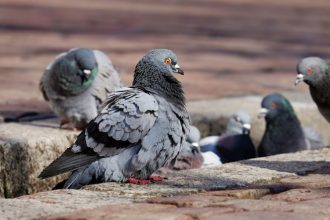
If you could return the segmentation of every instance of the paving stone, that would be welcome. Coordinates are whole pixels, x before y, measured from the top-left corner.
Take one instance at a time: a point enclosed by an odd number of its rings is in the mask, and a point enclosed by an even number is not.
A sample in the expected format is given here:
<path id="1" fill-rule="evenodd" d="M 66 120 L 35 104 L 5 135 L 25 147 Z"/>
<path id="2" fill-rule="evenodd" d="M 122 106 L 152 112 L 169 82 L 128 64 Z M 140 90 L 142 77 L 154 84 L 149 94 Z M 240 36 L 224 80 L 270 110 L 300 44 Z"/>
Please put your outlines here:
<path id="1" fill-rule="evenodd" d="M 212 191 L 208 192 L 200 193 L 200 195 L 217 196 L 228 197 L 242 199 L 258 199 L 272 192 L 271 191 L 271 190 L 267 188 L 264 188 L 260 189 L 240 189 L 234 190 L 216 191 Z"/>
<path id="2" fill-rule="evenodd" d="M 41 171 L 63 152 L 75 139 L 77 133 L 72 131 L 65 130 L 46 127 L 41 128 L 36 126 L 11 123 L 0 124 L 0 172 L 1 184 L 0 189 L 2 188 L 0 196 L 10 197 L 14 197 L 52 188 L 57 182 L 61 181 L 64 177 L 63 175 L 45 180 L 41 180 L 37 178 Z"/>
<path id="3" fill-rule="evenodd" d="M 156 219 L 161 220 L 193 220 L 193 218 L 187 215 L 180 213 L 172 212 L 177 207 L 169 205 L 151 205 L 146 203 L 144 204 L 137 204 L 113 205 L 109 205 L 98 208 L 91 210 L 81 210 L 68 214 L 61 215 L 45 218 L 43 219 L 52 220 L 60 219 L 63 220 L 78 219 L 82 220 L 86 219 L 95 219 L 99 220 L 106 219 L 116 219 L 120 220 L 125 219 L 148 220 L 152 220 Z"/>
<path id="4" fill-rule="evenodd" d="M 314 215 L 316 214 L 296 213 L 287 212 L 273 211 L 253 211 L 249 212 L 242 212 L 228 213 L 217 216 L 212 216 L 209 218 L 205 218 L 208 220 L 253 220 L 257 219 L 278 220 L 288 220 L 286 219 L 295 220 L 303 220 L 307 219 L 328 220 L 328 216 L 322 214 Z"/>
<path id="5" fill-rule="evenodd" d="M 330 184 L 328 188 L 310 189 L 294 189 L 290 190 L 277 194 L 273 195 L 269 195 L 262 197 L 262 199 L 273 200 L 278 200 L 290 202 L 296 202 L 308 200 L 312 200 L 322 198 L 328 198 L 330 201 Z"/>
<path id="6" fill-rule="evenodd" d="M 40 217 L 45 216 L 63 213 L 67 213 L 79 209 L 89 209 L 99 207 L 108 204 L 127 204 L 133 202 L 125 198 L 112 197 L 109 193 L 104 192 L 100 192 L 81 190 L 56 190 L 54 191 L 43 192 L 31 195 L 25 196 L 20 197 L 12 199 L 0 199 L 0 219 L 35 219 Z"/>
<path id="7" fill-rule="evenodd" d="M 220 204 L 223 204 L 221 203 L 230 199 L 230 197 L 224 197 L 226 196 L 221 197 L 213 196 L 208 196 L 197 194 L 199 195 L 182 196 L 178 196 L 171 198 L 159 198 L 147 200 L 151 203 L 154 204 L 154 203 L 159 204 L 167 204 L 174 205 L 178 207 L 207 207 L 216 206 Z"/>

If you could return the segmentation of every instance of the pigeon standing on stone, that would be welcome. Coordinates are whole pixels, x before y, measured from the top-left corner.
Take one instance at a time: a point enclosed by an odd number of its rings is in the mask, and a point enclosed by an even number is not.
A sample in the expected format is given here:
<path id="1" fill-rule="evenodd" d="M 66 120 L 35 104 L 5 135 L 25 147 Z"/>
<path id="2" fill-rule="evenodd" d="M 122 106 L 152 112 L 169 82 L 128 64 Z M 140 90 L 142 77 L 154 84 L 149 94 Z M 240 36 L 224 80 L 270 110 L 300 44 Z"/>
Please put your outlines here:
<path id="1" fill-rule="evenodd" d="M 266 129 L 259 147 L 258 150 L 258 156 L 266 156 L 284 153 L 294 152 L 306 149 L 307 147 L 303 130 L 301 126 L 300 122 L 295 113 L 293 108 L 287 99 L 282 95 L 277 93 L 273 93 L 264 97 L 261 104 L 261 108 L 258 117 L 264 117 L 266 121 Z"/>
<path id="2" fill-rule="evenodd" d="M 41 178 L 51 177 L 69 171 L 73 171 L 63 188 L 79 188 L 85 185 L 93 183 L 113 181 L 123 182 L 128 181 L 134 183 L 148 183 L 151 174 L 171 161 L 177 156 L 189 132 L 189 117 L 185 107 L 185 99 L 181 84 L 175 77 L 175 73 L 184 75 L 177 62 L 177 56 L 169 49 L 155 49 L 148 52 L 136 65 L 133 84 L 130 88 L 119 90 L 111 94 L 104 103 L 103 108 L 96 118 L 92 120 L 77 138 L 76 142 L 40 174 Z"/>
<path id="3" fill-rule="evenodd" d="M 330 124 L 330 88 L 330 64 L 324 60 L 318 57 L 309 57 L 303 59 L 298 63 L 297 68 L 297 72 L 298 74 L 295 83 L 295 85 L 299 84 L 302 81 L 309 85 L 309 89 L 312 97 L 318 108 L 320 112 Z"/>
<path id="4" fill-rule="evenodd" d="M 203 153 L 211 151 L 219 157 L 222 163 L 234 162 L 235 161 L 253 158 L 256 157 L 256 153 L 254 145 L 250 137 L 250 127 L 251 129 L 250 121 L 250 117 L 247 112 L 239 111 L 231 116 L 227 125 L 225 133 L 219 137 L 215 136 L 202 139 L 200 143 L 201 147 L 201 150 Z"/>
<path id="5" fill-rule="evenodd" d="M 67 124 L 71 127 L 82 129 L 97 115 L 101 103 L 105 100 L 107 95 L 122 86 L 119 76 L 108 57 L 102 51 L 83 48 L 72 49 L 65 53 L 58 55 L 47 67 L 40 81 L 40 89 L 45 100 L 49 102 L 51 109 L 61 118 L 61 125 Z"/>

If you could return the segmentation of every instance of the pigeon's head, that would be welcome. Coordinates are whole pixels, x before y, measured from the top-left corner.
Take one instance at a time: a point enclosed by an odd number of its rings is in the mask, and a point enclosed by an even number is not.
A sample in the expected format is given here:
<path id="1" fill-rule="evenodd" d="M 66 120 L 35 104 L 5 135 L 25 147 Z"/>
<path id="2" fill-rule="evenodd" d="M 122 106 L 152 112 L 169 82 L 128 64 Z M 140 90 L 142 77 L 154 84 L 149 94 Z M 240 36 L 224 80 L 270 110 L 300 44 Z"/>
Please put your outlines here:
<path id="1" fill-rule="evenodd" d="M 169 102 L 173 104 L 181 110 L 185 110 L 185 99 L 183 90 L 181 84 L 178 79 L 174 76 L 176 72 L 177 73 L 183 75 L 183 72 L 178 63 L 176 55 L 171 50 L 165 49 L 154 49 L 150 51 L 140 60 L 136 66 L 134 75 L 133 86 L 134 87 L 140 88 L 159 95 L 164 98 Z"/>
<path id="2" fill-rule="evenodd" d="M 293 108 L 288 100 L 282 95 L 278 93 L 273 93 L 264 97 L 261 104 L 261 108 L 258 115 L 259 118 L 265 118 L 267 122 L 277 118 L 278 117 L 284 116 L 289 117 L 295 117 L 294 109 Z"/>
<path id="3" fill-rule="evenodd" d="M 226 132 L 227 133 L 235 135 L 236 134 L 249 134 L 250 132 L 251 126 L 250 121 L 250 117 L 248 113 L 243 111 L 239 111 L 235 113 L 229 118 L 229 121 L 227 125 Z"/>
<path id="4" fill-rule="evenodd" d="M 75 49 L 70 50 L 67 54 L 56 61 L 52 67 L 52 70 L 62 84 L 68 88 L 65 89 L 70 91 L 74 94 L 80 93 L 90 86 L 96 77 L 98 70 L 98 65 L 94 54 L 92 50 L 83 48 Z"/>
<path id="5" fill-rule="evenodd" d="M 297 85 L 302 81 L 306 82 L 308 85 L 312 85 L 317 83 L 319 81 L 327 74 L 327 70 L 328 66 L 326 61 L 318 57 L 309 57 L 302 59 L 297 65 L 297 76 L 296 78 L 295 85 Z"/>
<path id="6" fill-rule="evenodd" d="M 176 73 L 183 75 L 184 73 L 183 71 L 178 64 L 177 59 L 177 58 L 174 52 L 168 49 L 154 49 L 150 51 L 138 62 L 138 63 L 136 67 L 134 79 L 135 77 L 135 83 L 137 78 L 139 80 L 137 81 L 142 81 L 141 77 L 142 78 L 148 77 L 150 79 L 154 78 L 158 79 L 162 76 L 166 78 L 172 78 L 175 72 Z M 154 74 L 158 74 L 159 75 L 154 75 Z"/>

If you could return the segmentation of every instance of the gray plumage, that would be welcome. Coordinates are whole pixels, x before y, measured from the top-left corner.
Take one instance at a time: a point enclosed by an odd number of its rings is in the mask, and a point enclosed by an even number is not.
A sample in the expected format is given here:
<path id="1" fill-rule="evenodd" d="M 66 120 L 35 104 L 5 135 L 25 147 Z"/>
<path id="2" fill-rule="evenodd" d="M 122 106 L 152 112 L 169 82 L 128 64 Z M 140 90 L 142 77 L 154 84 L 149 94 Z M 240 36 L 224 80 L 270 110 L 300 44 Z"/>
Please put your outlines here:
<path id="1" fill-rule="evenodd" d="M 130 177 L 142 179 L 147 179 L 154 172 L 168 163 L 176 157 L 189 132 L 189 118 L 185 106 L 184 94 L 179 81 L 174 77 L 173 73 L 184 74 L 177 64 L 177 57 L 172 51 L 165 49 L 158 49 L 149 51 L 138 63 L 135 70 L 133 86 L 129 88 L 117 91 L 111 94 L 105 103 L 103 109 L 95 119 L 91 121 L 87 127 L 78 137 L 74 145 L 69 148 L 39 175 L 43 178 L 53 176 L 68 171 L 74 171 L 65 183 L 63 188 L 79 188 L 84 185 L 97 182 L 118 181 L 125 181 Z"/>
<path id="2" fill-rule="evenodd" d="M 277 93 L 273 93 L 263 98 L 261 105 L 262 109 L 260 110 L 259 117 L 265 117 L 266 123 L 266 129 L 261 142 L 258 149 L 258 156 L 266 156 L 284 153 L 294 152 L 307 149 L 304 133 L 299 120 L 296 115 L 289 101 L 282 95 Z"/>
<path id="3" fill-rule="evenodd" d="M 119 76 L 108 57 L 102 51 L 82 48 L 77 48 L 61 54 L 56 57 L 55 60 L 48 65 L 40 81 L 40 90 L 41 90 L 45 100 L 49 102 L 51 109 L 61 118 L 62 122 L 69 122 L 73 127 L 84 128 L 90 120 L 96 116 L 100 106 L 108 94 L 122 86 Z"/>
<path id="4" fill-rule="evenodd" d="M 203 159 L 198 142 L 199 142 L 200 138 L 200 132 L 197 127 L 191 125 L 189 131 L 189 133 L 186 140 L 183 144 L 181 149 L 176 159 L 167 166 L 167 168 L 175 170 L 179 170 L 192 169 L 199 168 L 201 167 L 203 163 Z"/>
<path id="5" fill-rule="evenodd" d="M 325 145 L 324 140 L 320 132 L 314 128 L 308 127 L 304 127 L 303 130 L 306 142 L 307 148 L 307 149 L 311 149 L 311 150 L 315 149 L 319 149 L 324 147 Z"/>
<path id="6" fill-rule="evenodd" d="M 324 60 L 318 57 L 309 57 L 303 59 L 298 63 L 297 68 L 297 73 L 298 73 L 295 84 L 296 85 L 303 81 L 309 86 L 310 93 L 320 112 L 330 124 L 330 89 L 329 91 L 330 85 L 330 64 Z"/>

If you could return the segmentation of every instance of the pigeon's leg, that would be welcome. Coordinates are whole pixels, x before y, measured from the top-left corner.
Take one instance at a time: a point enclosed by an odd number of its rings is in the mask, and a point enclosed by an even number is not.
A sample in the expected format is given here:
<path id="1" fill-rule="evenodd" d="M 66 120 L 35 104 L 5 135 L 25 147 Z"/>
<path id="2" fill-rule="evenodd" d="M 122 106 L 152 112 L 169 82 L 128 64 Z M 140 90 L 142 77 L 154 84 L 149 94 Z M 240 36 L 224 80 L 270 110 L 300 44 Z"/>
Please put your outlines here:
<path id="1" fill-rule="evenodd" d="M 140 179 L 135 178 L 131 177 L 130 178 L 129 177 L 127 181 L 128 183 L 137 184 L 142 184 L 140 185 L 146 184 L 150 184 L 151 181 L 150 180 Z"/>

